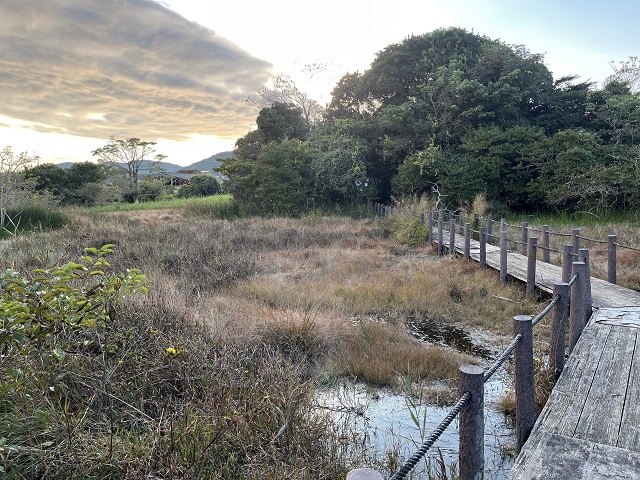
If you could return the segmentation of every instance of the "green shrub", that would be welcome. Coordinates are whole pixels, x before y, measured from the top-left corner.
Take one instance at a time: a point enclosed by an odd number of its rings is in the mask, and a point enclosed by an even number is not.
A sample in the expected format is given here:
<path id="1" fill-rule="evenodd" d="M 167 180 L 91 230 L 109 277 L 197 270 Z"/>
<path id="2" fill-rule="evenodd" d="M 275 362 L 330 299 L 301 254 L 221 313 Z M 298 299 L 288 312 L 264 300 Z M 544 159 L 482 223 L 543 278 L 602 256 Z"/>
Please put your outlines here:
<path id="1" fill-rule="evenodd" d="M 0 233 L 0 237 L 8 235 L 9 233 L 14 234 L 22 232 L 28 232 L 36 230 L 50 230 L 60 228 L 69 224 L 70 220 L 68 216 L 59 210 L 44 206 L 36 205 L 30 205 L 18 210 L 15 209 L 7 211 L 6 231 Z"/>

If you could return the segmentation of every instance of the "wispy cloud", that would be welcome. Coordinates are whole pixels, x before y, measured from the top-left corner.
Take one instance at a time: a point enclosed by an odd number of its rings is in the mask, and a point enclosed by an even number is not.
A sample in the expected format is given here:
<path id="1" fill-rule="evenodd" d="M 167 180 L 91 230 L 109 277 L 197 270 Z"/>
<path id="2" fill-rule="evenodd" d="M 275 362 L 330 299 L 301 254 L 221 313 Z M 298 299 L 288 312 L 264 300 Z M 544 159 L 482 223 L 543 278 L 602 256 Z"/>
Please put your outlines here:
<path id="1" fill-rule="evenodd" d="M 99 138 L 136 136 L 146 139 L 182 139 L 191 134 L 212 135 L 234 139 L 244 134 L 255 117 L 255 110 L 242 101 L 257 90 L 269 77 L 271 65 L 251 55 L 209 29 L 190 21 L 152 0 L 0 0 L 0 115 L 33 123 L 30 128 L 41 131 Z"/>

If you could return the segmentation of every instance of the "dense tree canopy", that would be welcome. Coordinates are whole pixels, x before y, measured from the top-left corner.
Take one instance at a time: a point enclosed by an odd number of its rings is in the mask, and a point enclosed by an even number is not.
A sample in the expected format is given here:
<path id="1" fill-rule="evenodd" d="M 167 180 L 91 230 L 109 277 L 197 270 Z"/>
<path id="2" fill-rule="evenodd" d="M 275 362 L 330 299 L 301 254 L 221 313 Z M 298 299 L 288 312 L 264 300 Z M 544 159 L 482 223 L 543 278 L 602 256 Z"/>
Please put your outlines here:
<path id="1" fill-rule="evenodd" d="M 437 191 L 446 196 L 449 209 L 470 203 L 476 194 L 485 194 L 495 210 L 527 211 L 545 209 L 594 209 L 634 207 L 640 196 L 638 191 L 640 152 L 640 97 L 637 92 L 637 57 L 621 63 L 617 71 L 601 89 L 572 75 L 554 80 L 541 55 L 532 54 L 523 46 L 513 46 L 454 27 L 411 37 L 382 49 L 366 71 L 346 74 L 337 84 L 322 121 L 309 125 L 298 106 L 277 102 L 263 108 L 257 118 L 258 129 L 238 140 L 233 158 L 224 161 L 221 171 L 230 178 L 226 185 L 237 200 L 258 210 L 281 211 L 295 204 L 299 208 L 325 205 L 352 204 L 371 200 L 388 202 L 391 198 Z"/>

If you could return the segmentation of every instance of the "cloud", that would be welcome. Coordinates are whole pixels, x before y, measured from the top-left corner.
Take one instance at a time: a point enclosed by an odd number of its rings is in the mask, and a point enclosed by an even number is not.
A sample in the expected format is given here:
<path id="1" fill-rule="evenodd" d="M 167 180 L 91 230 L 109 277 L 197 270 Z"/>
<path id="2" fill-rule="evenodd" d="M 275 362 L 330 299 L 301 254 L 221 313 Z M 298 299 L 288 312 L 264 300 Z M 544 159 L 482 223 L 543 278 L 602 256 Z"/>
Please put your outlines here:
<path id="1" fill-rule="evenodd" d="M 32 123 L 36 131 L 99 138 L 136 136 L 146 140 L 167 139 L 180 140 L 194 134 L 233 138 L 243 135 L 255 119 L 255 109 L 243 102 L 270 78 L 271 64 L 255 57 L 209 29 L 187 20 L 159 3 L 148 0 L 43 0 L 0 1 L 0 115 Z"/>

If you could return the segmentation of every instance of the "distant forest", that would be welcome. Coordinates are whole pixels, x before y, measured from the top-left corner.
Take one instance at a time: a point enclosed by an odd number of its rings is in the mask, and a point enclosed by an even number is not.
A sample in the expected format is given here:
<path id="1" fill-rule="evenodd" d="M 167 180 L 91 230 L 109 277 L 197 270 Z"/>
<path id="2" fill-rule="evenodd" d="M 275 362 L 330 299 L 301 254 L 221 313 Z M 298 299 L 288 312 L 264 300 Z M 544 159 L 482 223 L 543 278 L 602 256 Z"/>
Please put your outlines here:
<path id="1" fill-rule="evenodd" d="M 333 91 L 331 103 L 323 108 L 308 97 L 287 77 L 277 77 L 273 87 L 259 91 L 257 127 L 237 141 L 233 157 L 223 160 L 219 171 L 228 178 L 224 187 L 250 212 L 262 214 L 296 213 L 315 208 L 357 205 L 369 201 L 388 202 L 409 196 L 439 194 L 449 209 L 469 204 L 477 194 L 484 194 L 495 212 L 570 211 L 582 210 L 595 211 L 634 209 L 640 198 L 640 97 L 637 90 L 640 66 L 636 56 L 613 66 L 613 73 L 601 87 L 573 76 L 554 79 L 540 55 L 531 53 L 523 46 L 513 46 L 456 27 L 407 38 L 380 51 L 367 71 L 344 74 Z"/>

